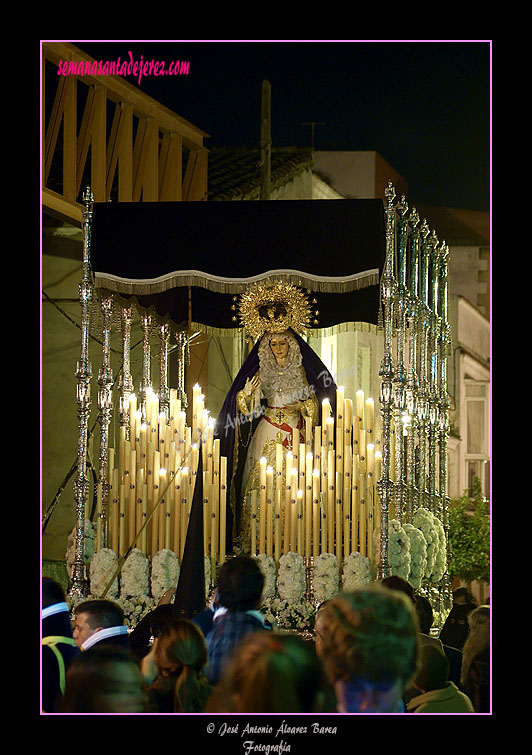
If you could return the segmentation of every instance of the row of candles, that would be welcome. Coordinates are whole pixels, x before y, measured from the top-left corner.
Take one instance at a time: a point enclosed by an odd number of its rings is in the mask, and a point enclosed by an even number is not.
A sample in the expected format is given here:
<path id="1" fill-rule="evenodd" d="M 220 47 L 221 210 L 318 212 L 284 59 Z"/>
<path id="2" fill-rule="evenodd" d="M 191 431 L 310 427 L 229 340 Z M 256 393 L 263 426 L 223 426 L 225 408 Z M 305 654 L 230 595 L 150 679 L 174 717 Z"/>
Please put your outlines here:
<path id="1" fill-rule="evenodd" d="M 380 506 L 376 486 L 381 475 L 380 416 L 375 417 L 374 400 L 358 390 L 354 401 L 344 397 L 344 389 L 337 389 L 335 417 L 327 400 L 322 403 L 322 425 L 312 428 L 308 419 L 303 432 L 294 429 L 292 447 L 288 452 L 280 443 L 276 444 L 275 465 L 270 465 L 264 456 L 260 461 L 260 489 L 251 492 L 251 554 L 266 553 L 277 560 L 290 551 L 299 553 L 307 559 L 323 553 L 334 553 L 341 562 L 350 552 L 359 551 L 371 559 L 373 555 L 373 532 L 380 524 Z M 220 440 L 214 438 L 214 422 L 206 409 L 200 385 L 194 385 L 190 427 L 175 390 L 170 390 L 169 413 L 160 412 L 157 393 L 146 391 L 146 422 L 142 424 L 136 396 L 132 394 L 129 400 L 129 439 L 125 426 L 121 426 L 117 456 L 113 448 L 109 449 L 108 545 L 121 557 L 132 544 L 151 557 L 163 547 L 172 550 L 182 559 L 198 468 L 200 448 L 202 453 L 204 550 L 211 560 L 212 571 L 226 559 L 227 458 L 220 455 Z M 96 549 L 100 548 L 104 539 L 100 524 L 96 533 Z M 394 471 L 392 442 L 390 472 L 392 480 Z"/>
<path id="2" fill-rule="evenodd" d="M 332 416 L 331 404 L 327 400 L 322 403 L 322 424 L 312 429 L 307 419 L 303 437 L 294 429 L 291 451 L 285 452 L 280 442 L 276 443 L 275 464 L 269 464 L 265 456 L 260 461 L 260 488 L 250 493 L 251 520 L 251 554 L 266 553 L 277 560 L 290 551 L 303 555 L 307 560 L 323 553 L 334 553 L 340 562 L 353 551 L 358 551 L 369 558 L 373 558 L 373 533 L 380 523 L 380 507 L 376 485 L 381 476 L 382 455 L 380 448 L 380 416 L 375 417 L 374 399 L 365 397 L 362 390 L 357 391 L 355 401 L 344 397 L 344 389 L 339 386 L 336 396 L 336 415 Z"/>
<path id="3" fill-rule="evenodd" d="M 169 413 L 160 411 L 158 395 L 148 389 L 146 395 L 146 421 L 142 423 L 136 395 L 129 396 L 129 438 L 125 424 L 121 426 L 117 454 L 113 448 L 109 449 L 109 480 L 107 545 L 121 557 L 133 545 L 150 557 L 163 548 L 171 549 L 182 559 L 197 476 L 200 452 L 202 457 L 204 524 L 204 552 L 210 556 L 212 566 L 225 560 L 227 487 L 227 458 L 220 455 L 220 440 L 214 438 L 214 422 L 205 407 L 200 385 L 193 387 L 191 422 L 189 426 L 176 390 L 170 390 Z M 100 515 L 96 532 L 96 550 L 100 548 L 104 541 L 102 528 L 104 520 Z"/>

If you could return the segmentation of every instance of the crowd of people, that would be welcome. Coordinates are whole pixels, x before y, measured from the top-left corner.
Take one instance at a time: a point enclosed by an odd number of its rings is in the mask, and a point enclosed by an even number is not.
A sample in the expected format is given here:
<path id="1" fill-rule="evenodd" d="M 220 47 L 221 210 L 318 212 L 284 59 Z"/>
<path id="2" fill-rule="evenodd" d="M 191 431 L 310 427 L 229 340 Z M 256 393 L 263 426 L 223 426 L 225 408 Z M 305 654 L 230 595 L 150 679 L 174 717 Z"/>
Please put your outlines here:
<path id="1" fill-rule="evenodd" d="M 490 610 L 488 605 L 476 606 L 467 590 L 463 587 L 453 593 L 453 607 L 438 637 L 431 635 L 433 616 L 430 601 L 415 592 L 408 582 L 396 575 L 352 592 L 342 592 L 320 605 L 316 614 L 313 640 L 280 630 L 265 619 L 260 610 L 264 579 L 257 561 L 249 556 L 235 556 L 221 566 L 215 597 L 201 612 L 186 617 L 172 605 L 173 589 L 162 598 L 159 606 L 128 632 L 121 607 L 109 600 L 87 600 L 77 605 L 72 621 L 62 587 L 52 579 L 43 577 L 42 626 L 42 710 L 46 713 L 468 713 L 490 713 Z"/>

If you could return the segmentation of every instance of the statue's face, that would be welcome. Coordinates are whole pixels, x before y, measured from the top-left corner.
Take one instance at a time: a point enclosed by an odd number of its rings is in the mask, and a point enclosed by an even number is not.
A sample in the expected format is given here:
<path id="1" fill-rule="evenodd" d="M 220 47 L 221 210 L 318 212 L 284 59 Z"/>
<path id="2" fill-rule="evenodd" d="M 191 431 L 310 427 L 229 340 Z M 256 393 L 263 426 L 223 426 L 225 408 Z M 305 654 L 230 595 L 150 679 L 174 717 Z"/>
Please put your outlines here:
<path id="1" fill-rule="evenodd" d="M 270 341 L 270 347 L 276 359 L 277 363 L 281 366 L 285 365 L 289 350 L 289 344 L 287 340 L 282 335 L 272 337 Z"/>

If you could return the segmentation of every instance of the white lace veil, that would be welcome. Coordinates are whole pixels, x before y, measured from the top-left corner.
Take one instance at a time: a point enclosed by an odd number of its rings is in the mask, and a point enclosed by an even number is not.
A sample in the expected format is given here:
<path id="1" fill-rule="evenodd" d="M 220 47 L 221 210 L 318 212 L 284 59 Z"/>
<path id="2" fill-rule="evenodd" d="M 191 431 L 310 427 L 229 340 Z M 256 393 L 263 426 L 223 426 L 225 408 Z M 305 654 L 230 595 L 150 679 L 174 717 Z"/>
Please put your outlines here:
<path id="1" fill-rule="evenodd" d="M 311 394 L 302 364 L 302 355 L 297 341 L 289 331 L 282 333 L 265 333 L 258 348 L 259 366 L 259 376 L 262 389 L 266 398 L 272 398 L 277 394 L 282 394 L 286 403 L 292 403 L 298 400 L 307 400 Z M 285 366 L 281 367 L 277 362 L 270 346 L 270 340 L 275 337 L 282 337 L 289 343 L 289 349 Z"/>

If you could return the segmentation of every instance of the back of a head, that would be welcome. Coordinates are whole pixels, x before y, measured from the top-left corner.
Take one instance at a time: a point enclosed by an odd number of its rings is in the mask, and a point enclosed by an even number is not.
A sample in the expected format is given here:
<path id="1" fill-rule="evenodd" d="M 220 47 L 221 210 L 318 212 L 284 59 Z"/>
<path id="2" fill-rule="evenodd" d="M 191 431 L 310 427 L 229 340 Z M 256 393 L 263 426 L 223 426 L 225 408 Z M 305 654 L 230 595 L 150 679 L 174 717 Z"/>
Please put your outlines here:
<path id="1" fill-rule="evenodd" d="M 382 585 L 391 590 L 402 592 L 415 604 L 415 592 L 413 587 L 409 581 L 398 575 L 391 575 L 391 576 L 384 578 L 381 583 Z"/>
<path id="2" fill-rule="evenodd" d="M 67 670 L 65 696 L 59 711 L 65 713 L 142 713 L 147 711 L 146 700 L 143 689 L 143 680 L 138 666 L 124 649 L 107 646 L 102 646 L 88 653 L 82 653 L 72 662 Z"/>
<path id="3" fill-rule="evenodd" d="M 65 593 L 60 583 L 50 577 L 42 577 L 42 607 L 46 608 L 66 601 Z"/>
<path id="4" fill-rule="evenodd" d="M 400 681 L 404 686 L 412 679 L 417 669 L 418 655 L 418 623 L 411 600 L 401 591 L 390 590 L 378 584 L 373 584 L 368 587 L 351 593 L 342 593 L 331 599 L 323 609 L 321 657 L 330 680 L 333 684 L 337 681 L 351 683 L 361 680 L 371 683 L 384 683 Z"/>
<path id="5" fill-rule="evenodd" d="M 174 711 L 179 712 L 201 712 L 204 706 L 208 692 L 206 681 L 202 675 L 208 659 L 208 653 L 205 639 L 203 634 L 197 625 L 186 619 L 177 619 L 164 626 L 158 639 L 155 654 L 155 661 L 162 677 L 175 677 L 174 696 Z"/>
<path id="6" fill-rule="evenodd" d="M 190 667 L 197 671 L 201 671 L 207 662 L 207 649 L 205 639 L 200 629 L 191 621 L 184 619 L 175 619 L 164 626 L 158 639 L 155 655 L 155 660 L 162 675 L 169 676 L 180 672 L 185 667 Z"/>
<path id="7" fill-rule="evenodd" d="M 460 604 L 467 604 L 474 603 L 474 599 L 470 590 L 464 587 L 461 587 L 456 589 L 453 593 L 453 603 Z"/>
<path id="8" fill-rule="evenodd" d="M 224 607 L 231 611 L 248 611 L 256 608 L 260 602 L 264 584 L 264 577 L 257 561 L 250 556 L 237 556 L 226 561 L 221 567 L 218 582 L 218 597 L 219 605 Z"/>
<path id="9" fill-rule="evenodd" d="M 77 605 L 75 610 L 77 615 L 84 613 L 90 615 L 90 625 L 93 627 L 100 627 L 107 628 L 124 625 L 124 614 L 122 608 L 116 603 L 112 601 L 103 599 L 95 599 L 82 602 Z"/>
<path id="10" fill-rule="evenodd" d="M 433 623 L 433 610 L 429 600 L 425 597 L 420 595 L 415 595 L 415 609 L 421 632 L 425 634 L 429 634 Z"/>
<path id="11" fill-rule="evenodd" d="M 303 713 L 316 711 L 323 684 L 322 671 L 312 645 L 293 635 L 282 635 L 271 632 L 258 632 L 246 637 L 231 664 L 227 667 L 221 687 L 231 696 L 237 713 Z"/>
<path id="12" fill-rule="evenodd" d="M 435 645 L 424 645 L 420 651 L 420 668 L 414 680 L 414 685 L 421 691 L 426 692 L 443 688 L 448 681 L 449 671 L 449 661 L 445 654 Z"/>

